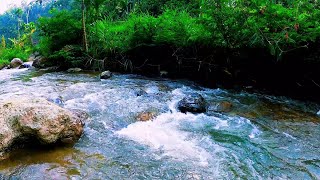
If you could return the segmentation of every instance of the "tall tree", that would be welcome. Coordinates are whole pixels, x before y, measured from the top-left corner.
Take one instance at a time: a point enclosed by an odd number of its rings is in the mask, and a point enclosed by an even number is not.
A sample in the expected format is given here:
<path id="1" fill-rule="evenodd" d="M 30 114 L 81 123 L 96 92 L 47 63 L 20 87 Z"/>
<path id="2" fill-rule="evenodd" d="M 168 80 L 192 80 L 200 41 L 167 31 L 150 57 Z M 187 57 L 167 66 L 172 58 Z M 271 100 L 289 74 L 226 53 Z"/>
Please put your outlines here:
<path id="1" fill-rule="evenodd" d="M 82 22 L 83 38 L 83 47 L 86 53 L 87 51 L 88 53 L 88 43 L 87 39 L 86 26 L 85 10 L 85 0 L 82 0 Z"/>

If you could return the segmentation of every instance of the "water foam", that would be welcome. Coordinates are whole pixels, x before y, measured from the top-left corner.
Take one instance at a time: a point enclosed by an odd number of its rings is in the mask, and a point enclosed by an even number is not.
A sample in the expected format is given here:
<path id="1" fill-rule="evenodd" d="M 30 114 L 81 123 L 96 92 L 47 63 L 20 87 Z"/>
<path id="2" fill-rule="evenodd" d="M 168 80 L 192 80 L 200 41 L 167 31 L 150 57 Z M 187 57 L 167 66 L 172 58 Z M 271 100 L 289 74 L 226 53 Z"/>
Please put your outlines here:
<path id="1" fill-rule="evenodd" d="M 26 71 L 27 70 L 29 69 L 4 69 L 6 70 L 1 70 L 0 73 L 0 81 L 8 80 L 14 76 L 15 74 Z"/>
<path id="2" fill-rule="evenodd" d="M 192 114 L 174 113 L 165 113 L 160 115 L 152 121 L 146 122 L 137 122 L 128 126 L 128 127 L 116 132 L 116 134 L 121 135 L 127 137 L 127 138 L 148 146 L 154 150 L 159 150 L 163 152 L 162 156 L 169 156 L 179 161 L 190 160 L 197 162 L 202 166 L 208 166 L 209 160 L 213 158 L 206 150 L 198 145 L 196 139 L 191 139 L 191 133 L 179 130 L 179 125 L 181 121 L 187 120 L 192 121 L 196 119 L 196 116 Z"/>

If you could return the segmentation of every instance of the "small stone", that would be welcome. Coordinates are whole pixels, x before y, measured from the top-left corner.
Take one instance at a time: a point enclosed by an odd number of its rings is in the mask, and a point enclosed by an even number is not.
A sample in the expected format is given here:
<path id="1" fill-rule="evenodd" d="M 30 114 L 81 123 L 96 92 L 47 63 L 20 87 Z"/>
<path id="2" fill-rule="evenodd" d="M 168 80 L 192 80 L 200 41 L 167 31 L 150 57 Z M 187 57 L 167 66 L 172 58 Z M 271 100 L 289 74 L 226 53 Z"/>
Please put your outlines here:
<path id="1" fill-rule="evenodd" d="M 153 119 L 156 115 L 154 112 L 143 112 L 139 114 L 136 118 L 138 121 L 149 121 Z"/>

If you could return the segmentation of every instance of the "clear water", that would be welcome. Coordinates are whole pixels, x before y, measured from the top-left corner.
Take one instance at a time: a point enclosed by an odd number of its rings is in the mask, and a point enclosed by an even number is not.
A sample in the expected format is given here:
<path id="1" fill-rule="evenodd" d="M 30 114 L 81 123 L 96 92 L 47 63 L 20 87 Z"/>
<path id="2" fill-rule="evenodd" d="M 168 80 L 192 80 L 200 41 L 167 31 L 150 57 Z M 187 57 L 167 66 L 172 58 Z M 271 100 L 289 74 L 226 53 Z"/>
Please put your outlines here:
<path id="1" fill-rule="evenodd" d="M 18 96 L 44 97 L 50 99 L 62 98 L 64 108 L 80 109 L 89 113 L 90 118 L 86 123 L 84 135 L 73 147 L 59 147 L 52 149 L 36 149 L 20 150 L 12 153 L 10 158 L 0 162 L 0 179 L 184 179 L 320 179 L 320 119 L 317 113 L 320 108 L 318 104 L 296 101 L 281 97 L 225 91 L 220 89 L 207 89 L 196 85 L 191 82 L 154 79 L 133 75 L 116 75 L 108 80 L 100 80 L 97 74 L 83 73 L 85 74 L 46 73 L 27 70 L 5 70 L 0 72 L 0 101 Z M 195 92 L 201 94 L 210 103 L 225 100 L 233 103 L 234 107 L 230 113 L 186 114 L 181 113 L 176 110 L 176 105 L 186 94 Z M 136 116 L 143 111 L 154 112 L 158 115 L 152 121 L 144 122 L 136 122 Z"/>

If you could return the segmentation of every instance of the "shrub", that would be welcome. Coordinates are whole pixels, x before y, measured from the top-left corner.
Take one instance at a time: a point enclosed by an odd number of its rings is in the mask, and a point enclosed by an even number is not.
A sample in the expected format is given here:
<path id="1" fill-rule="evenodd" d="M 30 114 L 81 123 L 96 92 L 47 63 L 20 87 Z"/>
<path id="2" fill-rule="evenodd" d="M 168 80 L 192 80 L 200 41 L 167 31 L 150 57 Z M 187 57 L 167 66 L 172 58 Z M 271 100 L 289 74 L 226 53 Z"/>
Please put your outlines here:
<path id="1" fill-rule="evenodd" d="M 19 58 L 24 61 L 28 60 L 28 58 L 30 54 L 24 50 L 20 48 L 6 48 L 8 49 L 4 49 L 0 51 L 0 56 L 3 62 L 7 61 L 9 62 L 14 58 Z"/>
<path id="2" fill-rule="evenodd" d="M 101 51 L 106 53 L 117 52 L 125 52 L 138 46 L 145 45 L 162 45 L 164 44 L 179 47 L 189 46 L 198 43 L 209 43 L 208 39 L 211 37 L 211 33 L 195 18 L 193 18 L 186 12 L 182 11 L 166 10 L 162 15 L 156 17 L 146 14 L 133 14 L 125 21 L 111 22 L 108 20 L 103 20 L 97 21 L 91 29 L 91 41 L 94 51 Z"/>
<path id="3" fill-rule="evenodd" d="M 61 51 L 65 46 L 70 45 L 77 45 L 81 43 L 82 39 L 81 21 L 79 21 L 79 18 L 75 12 L 71 11 L 64 10 L 60 11 L 53 9 L 51 12 L 52 17 L 46 17 L 40 18 L 37 26 L 40 31 L 40 42 L 37 47 L 37 48 L 43 55 L 47 57 L 53 61 L 57 61 L 65 56 L 61 56 Z"/>

